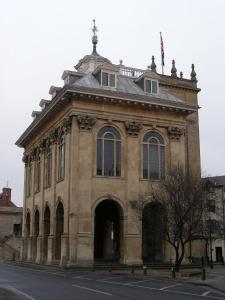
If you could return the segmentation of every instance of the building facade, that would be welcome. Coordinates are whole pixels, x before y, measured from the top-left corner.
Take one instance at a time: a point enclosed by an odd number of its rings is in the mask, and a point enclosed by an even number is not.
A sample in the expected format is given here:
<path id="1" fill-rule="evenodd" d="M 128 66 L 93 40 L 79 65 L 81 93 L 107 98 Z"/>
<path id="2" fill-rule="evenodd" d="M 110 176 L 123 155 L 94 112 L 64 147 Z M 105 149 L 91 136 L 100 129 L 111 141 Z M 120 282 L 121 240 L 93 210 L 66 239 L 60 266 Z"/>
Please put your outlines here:
<path id="1" fill-rule="evenodd" d="M 23 211 L 22 207 L 17 207 L 11 200 L 11 189 L 8 187 L 4 187 L 0 196 L 0 221 L 1 219 L 0 226 L 0 259 L 13 259 L 20 256 L 19 255 L 21 247 L 22 223 L 22 215 Z"/>
<path id="2" fill-rule="evenodd" d="M 205 240 L 205 255 L 208 259 L 218 263 L 224 262 L 225 254 L 225 176 L 215 176 L 211 177 L 203 178 L 203 182 L 207 183 L 208 188 L 207 199 L 207 213 L 205 217 L 205 236 L 204 234 Z"/>
<path id="3" fill-rule="evenodd" d="M 143 259 L 157 261 L 166 261 L 173 258 L 172 250 L 161 240 L 154 236 L 148 240 L 142 232 L 142 221 L 138 219 L 132 206 L 133 201 L 149 191 L 152 185 L 159 185 L 172 166 L 180 164 L 191 174 L 200 176 L 199 126 L 198 121 L 198 89 L 194 65 L 192 65 L 191 79 L 184 79 L 182 73 L 178 78 L 174 60 L 170 76 L 158 74 L 153 56 L 151 65 L 144 70 L 127 67 L 121 62 L 117 65 L 111 63 L 108 59 L 101 56 L 96 52 L 97 38 L 95 31 L 92 39 L 93 47 L 93 54 L 84 56 L 75 67 L 76 71 L 64 71 L 62 78 L 64 82 L 63 87 L 50 87 L 51 100 L 41 100 L 40 105 L 43 110 L 32 112 L 34 120 L 15 144 L 24 148 L 25 177 L 24 185 L 23 241 L 22 259 L 51 264 L 54 260 L 64 264 L 90 265 L 97 261 L 117 261 L 128 264 L 142 263 Z M 150 205 L 148 209 L 157 209 Z"/>

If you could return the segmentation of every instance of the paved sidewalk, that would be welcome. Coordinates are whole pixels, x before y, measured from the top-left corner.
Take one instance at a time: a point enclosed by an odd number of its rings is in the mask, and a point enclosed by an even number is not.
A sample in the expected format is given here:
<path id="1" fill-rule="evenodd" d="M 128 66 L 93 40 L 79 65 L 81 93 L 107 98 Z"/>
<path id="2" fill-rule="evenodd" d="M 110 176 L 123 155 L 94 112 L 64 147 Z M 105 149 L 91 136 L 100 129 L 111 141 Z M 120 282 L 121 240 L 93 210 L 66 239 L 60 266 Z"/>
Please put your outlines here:
<path id="1" fill-rule="evenodd" d="M 211 269 L 207 267 L 206 270 L 206 280 L 202 280 L 198 278 L 195 279 L 194 277 L 191 281 L 191 282 L 198 285 L 202 285 L 207 286 L 225 293 L 225 265 L 215 265 L 213 269 Z"/>

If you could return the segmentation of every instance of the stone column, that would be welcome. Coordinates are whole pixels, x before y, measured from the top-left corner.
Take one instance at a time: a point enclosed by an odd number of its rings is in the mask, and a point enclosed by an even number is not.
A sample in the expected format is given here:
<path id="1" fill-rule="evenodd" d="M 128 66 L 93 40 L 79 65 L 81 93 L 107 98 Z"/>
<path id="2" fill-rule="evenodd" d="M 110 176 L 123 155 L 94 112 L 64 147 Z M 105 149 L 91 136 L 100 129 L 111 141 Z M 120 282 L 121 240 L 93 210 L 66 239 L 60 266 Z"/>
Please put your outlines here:
<path id="1" fill-rule="evenodd" d="M 54 258 L 54 252 L 55 240 L 55 236 L 53 235 L 49 235 L 48 238 L 48 247 L 47 260 L 47 264 L 51 264 L 53 262 Z"/>
<path id="2" fill-rule="evenodd" d="M 79 125 L 79 147 L 78 152 L 79 150 L 78 172 L 79 176 L 78 181 L 78 193 L 77 198 L 79 210 L 77 213 L 79 216 L 78 223 L 77 244 L 77 263 L 80 265 L 93 265 L 93 255 L 94 251 L 93 246 L 92 221 L 91 213 L 90 209 L 91 205 L 91 189 L 93 166 L 93 138 L 91 130 L 96 121 L 93 117 L 81 115 L 77 117 L 77 121 Z"/>
<path id="3" fill-rule="evenodd" d="M 20 259 L 21 261 L 26 260 L 27 254 L 27 238 L 25 237 L 23 237 L 21 241 L 20 254 Z"/>
<path id="4" fill-rule="evenodd" d="M 42 236 L 38 236 L 37 239 L 37 252 L 36 259 L 36 263 L 40 263 L 38 264 L 42 263 L 43 259 L 43 238 Z"/>
<path id="5" fill-rule="evenodd" d="M 68 260 L 68 243 L 69 239 L 67 238 L 70 237 L 66 234 L 63 234 L 61 237 L 61 257 L 60 264 L 61 266 L 65 266 Z"/>
<path id="6" fill-rule="evenodd" d="M 27 261 L 32 261 L 32 245 L 33 237 L 28 237 L 27 240 Z"/>
<path id="7" fill-rule="evenodd" d="M 142 128 L 142 124 L 132 121 L 126 121 L 124 125 L 127 133 L 127 163 L 126 167 L 127 187 L 127 217 L 124 221 L 124 228 L 127 230 L 124 230 L 124 262 L 128 264 L 142 264 L 142 240 L 141 223 L 136 213 L 136 212 L 130 204 L 139 199 L 139 189 L 140 167 L 140 159 L 141 155 L 140 150 L 139 133 Z"/>

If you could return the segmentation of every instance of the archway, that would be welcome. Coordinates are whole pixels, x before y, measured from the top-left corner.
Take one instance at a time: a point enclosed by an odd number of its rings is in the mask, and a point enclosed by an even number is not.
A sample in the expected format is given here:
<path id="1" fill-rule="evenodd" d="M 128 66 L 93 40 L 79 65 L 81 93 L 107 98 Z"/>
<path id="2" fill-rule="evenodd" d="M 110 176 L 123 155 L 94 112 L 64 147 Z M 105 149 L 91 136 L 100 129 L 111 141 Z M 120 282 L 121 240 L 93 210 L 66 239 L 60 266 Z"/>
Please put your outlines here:
<path id="1" fill-rule="evenodd" d="M 63 204 L 60 202 L 57 207 L 56 214 L 56 233 L 55 250 L 55 258 L 56 260 L 60 260 L 61 258 L 61 237 L 63 233 L 64 229 L 64 211 Z"/>
<path id="2" fill-rule="evenodd" d="M 154 202 L 147 204 L 144 208 L 143 212 L 142 225 L 142 255 L 143 261 L 155 262 L 159 262 L 163 261 L 164 257 L 164 248 L 165 226 L 165 210 L 163 206 L 159 203 Z"/>
<path id="3" fill-rule="evenodd" d="M 95 217 L 94 240 L 94 257 L 95 261 L 119 261 L 121 254 L 122 229 L 122 208 L 118 204 L 118 203 L 112 200 L 104 200 L 98 204 L 95 210 Z"/>
<path id="4" fill-rule="evenodd" d="M 39 211 L 37 210 L 35 211 L 34 222 L 34 231 L 33 246 L 33 258 L 35 261 L 37 254 L 37 238 L 39 234 Z"/>
<path id="5" fill-rule="evenodd" d="M 44 216 L 44 231 L 43 248 L 43 259 L 46 260 L 47 260 L 48 250 L 48 239 L 50 232 L 50 211 L 49 206 L 47 206 L 45 207 Z"/>

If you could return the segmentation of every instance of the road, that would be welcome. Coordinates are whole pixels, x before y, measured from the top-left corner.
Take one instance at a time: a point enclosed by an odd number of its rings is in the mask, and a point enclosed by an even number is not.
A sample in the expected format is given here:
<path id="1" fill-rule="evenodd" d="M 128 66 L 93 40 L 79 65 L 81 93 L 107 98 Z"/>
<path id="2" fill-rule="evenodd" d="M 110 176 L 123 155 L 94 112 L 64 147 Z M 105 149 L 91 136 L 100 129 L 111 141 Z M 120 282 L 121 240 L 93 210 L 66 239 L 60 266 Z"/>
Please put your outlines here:
<path id="1" fill-rule="evenodd" d="M 200 300 L 217 299 L 225 300 L 225 295 L 208 287 L 192 284 L 186 280 L 178 280 L 154 278 L 148 276 L 118 272 L 114 273 L 104 272 L 85 272 L 73 270 L 63 270 L 40 266 L 34 268 L 30 266 L 26 266 L 10 263 L 0 262 L 0 289 L 5 288 L 15 296 L 11 295 L 11 297 L 6 298 L 0 294 L 0 300 L 16 299 L 27 300 L 75 300 L 79 299 L 96 300 L 145 300 L 149 299 L 158 300 L 170 299 L 177 300 L 196 299 Z"/>

